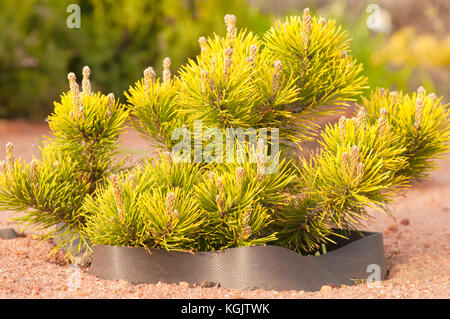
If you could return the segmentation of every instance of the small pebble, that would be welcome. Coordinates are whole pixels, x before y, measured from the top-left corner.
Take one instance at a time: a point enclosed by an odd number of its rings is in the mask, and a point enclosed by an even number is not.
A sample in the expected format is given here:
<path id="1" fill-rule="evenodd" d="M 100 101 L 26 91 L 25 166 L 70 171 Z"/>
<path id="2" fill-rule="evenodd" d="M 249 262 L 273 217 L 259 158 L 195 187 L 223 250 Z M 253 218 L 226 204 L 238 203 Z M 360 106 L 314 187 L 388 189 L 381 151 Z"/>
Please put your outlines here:
<path id="1" fill-rule="evenodd" d="M 409 225 L 410 223 L 409 219 L 405 218 L 401 220 L 400 223 L 401 224 L 405 226 Z"/>
<path id="2" fill-rule="evenodd" d="M 394 232 L 398 230 L 398 226 L 393 224 L 389 226 L 388 225 L 388 230 L 393 231 L 394 231 Z"/>
<path id="3" fill-rule="evenodd" d="M 18 237 L 20 237 L 19 236 L 13 228 L 6 228 L 4 229 L 0 229 L 0 238 L 5 239 L 14 239 Z"/>
<path id="4" fill-rule="evenodd" d="M 321 293 L 327 293 L 332 291 L 332 287 L 328 285 L 323 285 L 320 290 Z"/>
<path id="5" fill-rule="evenodd" d="M 119 284 L 124 286 L 128 284 L 129 283 L 125 280 L 122 279 L 118 280 L 118 282 Z"/>
<path id="6" fill-rule="evenodd" d="M 180 286 L 184 288 L 189 288 L 190 285 L 186 282 L 179 282 L 179 286 Z"/>
<path id="7" fill-rule="evenodd" d="M 220 286 L 220 284 L 217 284 L 213 282 L 209 281 L 203 280 L 200 285 L 200 287 L 205 288 L 209 288 L 217 286 Z"/>

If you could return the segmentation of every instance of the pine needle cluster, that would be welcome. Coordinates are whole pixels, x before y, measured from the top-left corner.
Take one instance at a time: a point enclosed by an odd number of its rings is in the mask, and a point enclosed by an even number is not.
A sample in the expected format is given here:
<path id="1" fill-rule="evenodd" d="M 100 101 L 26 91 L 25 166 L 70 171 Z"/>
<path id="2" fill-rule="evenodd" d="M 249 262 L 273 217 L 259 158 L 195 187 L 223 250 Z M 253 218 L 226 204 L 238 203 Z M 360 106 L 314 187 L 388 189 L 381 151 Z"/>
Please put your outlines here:
<path id="1" fill-rule="evenodd" d="M 231 247 L 248 246 L 267 243 L 276 239 L 274 232 L 270 232 L 271 214 L 282 197 L 279 191 L 285 189 L 294 178 L 293 173 L 284 162 L 280 163 L 283 167 L 275 174 L 265 176 L 258 173 L 258 163 L 252 164 L 247 160 L 242 166 L 225 164 L 208 167 L 194 163 L 174 162 L 169 152 L 164 153 L 131 172 L 110 176 L 110 182 L 98 190 L 95 195 L 87 197 L 84 208 L 87 218 L 85 230 L 92 242 L 99 244 L 121 246 L 142 246 L 148 248 L 163 248 L 169 250 L 186 250 L 191 251 L 218 250 Z"/>
<path id="2" fill-rule="evenodd" d="M 448 104 L 444 105 L 442 102 L 443 97 L 438 98 L 434 93 L 427 93 L 423 87 L 419 87 L 418 90 L 411 95 L 407 95 L 400 91 L 396 92 L 394 91 L 390 92 L 383 89 L 378 89 L 368 98 L 363 98 L 362 103 L 362 107 L 366 108 L 368 113 L 368 121 L 371 123 L 378 121 L 377 116 L 382 113 L 386 113 L 386 122 L 392 130 L 400 139 L 396 144 L 398 148 L 404 148 L 403 156 L 406 157 L 408 165 L 400 172 L 412 180 L 424 180 L 436 167 L 436 160 L 445 156 L 449 152 L 450 130 L 450 109 Z"/>

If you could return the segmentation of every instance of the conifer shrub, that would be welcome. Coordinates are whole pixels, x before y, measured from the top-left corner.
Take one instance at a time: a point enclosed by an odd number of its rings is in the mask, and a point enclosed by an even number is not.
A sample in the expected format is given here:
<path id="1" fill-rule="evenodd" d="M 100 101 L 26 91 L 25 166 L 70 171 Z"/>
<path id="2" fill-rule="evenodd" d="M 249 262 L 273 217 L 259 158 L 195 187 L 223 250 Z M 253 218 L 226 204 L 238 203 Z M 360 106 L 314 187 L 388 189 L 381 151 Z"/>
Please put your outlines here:
<path id="1" fill-rule="evenodd" d="M 14 157 L 12 144 L 7 144 L 7 160 L 1 163 L 0 186 L 0 205 L 2 209 L 23 212 L 17 220 L 27 225 L 45 229 L 64 223 L 60 228 L 69 234 L 57 248 L 80 237 L 80 246 L 88 239 L 93 244 L 185 251 L 213 251 L 242 246 L 277 245 L 305 254 L 312 254 L 337 235 L 345 237 L 345 230 L 357 229 L 372 217 L 367 207 L 388 211 L 388 204 L 415 181 L 424 179 L 436 166 L 436 160 L 448 153 L 450 134 L 449 107 L 433 94 L 427 94 L 422 87 L 411 95 L 379 89 L 362 102 L 354 118 L 344 118 L 319 130 L 312 120 L 347 106 L 366 89 L 366 78 L 360 75 L 362 67 L 351 55 L 348 36 L 334 21 L 310 16 L 307 8 L 302 17 L 290 17 L 272 28 L 261 38 L 246 29 L 237 30 L 235 16 L 225 15 L 226 35 L 199 39 L 200 53 L 173 74 L 170 58 L 164 59 L 161 79 L 151 66 L 145 69 L 142 77 L 125 92 L 126 105 L 120 103 L 112 96 L 92 92 L 89 81 L 89 68 L 84 68 L 81 93 L 73 73 L 69 75 L 70 91 L 63 94 L 48 122 L 55 138 L 48 139 L 42 151 L 42 159 L 26 163 Z M 125 167 L 116 150 L 119 137 L 127 119 L 159 153 L 132 167 Z M 292 157 L 293 148 L 312 138 L 319 139 L 320 149 L 309 156 Z M 50 231 L 43 238 L 58 236 L 58 232 Z"/>

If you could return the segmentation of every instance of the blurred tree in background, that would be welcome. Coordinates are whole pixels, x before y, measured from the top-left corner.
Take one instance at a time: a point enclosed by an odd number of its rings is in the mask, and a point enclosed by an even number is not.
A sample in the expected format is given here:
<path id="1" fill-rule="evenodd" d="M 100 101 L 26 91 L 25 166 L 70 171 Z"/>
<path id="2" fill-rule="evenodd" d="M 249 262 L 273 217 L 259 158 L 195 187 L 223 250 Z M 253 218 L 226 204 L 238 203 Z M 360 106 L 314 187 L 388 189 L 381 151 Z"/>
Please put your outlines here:
<path id="1" fill-rule="evenodd" d="M 95 0 L 68 1 L 55 0 L 1 0 L 0 5 L 0 118 L 24 117 L 42 118 L 48 114 L 53 107 L 52 101 L 56 99 L 60 91 L 69 90 L 65 77 L 68 72 L 81 70 L 84 65 L 89 65 L 94 72 L 93 84 L 96 89 L 114 93 L 123 100 L 123 92 L 140 77 L 145 67 L 152 64 L 158 72 L 164 56 L 171 56 L 174 70 L 199 50 L 197 39 L 202 35 L 211 36 L 213 30 L 225 29 L 223 19 L 225 14 L 231 12 L 238 16 L 240 24 L 261 33 L 270 25 L 270 17 L 262 15 L 242 0 L 215 1 L 211 0 Z M 66 19 L 71 13 L 66 12 L 67 5 L 75 2 L 79 4 L 81 11 L 81 28 L 67 28 Z"/>
<path id="2" fill-rule="evenodd" d="M 148 66 L 153 66 L 160 74 L 164 57 L 171 56 L 173 73 L 190 58 L 199 52 L 198 39 L 201 35 L 212 36 L 215 29 L 217 33 L 225 32 L 223 16 L 230 12 L 238 17 L 238 24 L 251 30 L 260 35 L 278 18 L 287 15 L 297 15 L 306 7 L 310 7 L 315 14 L 334 19 L 350 33 L 352 54 L 364 67 L 363 74 L 368 78 L 370 88 L 383 87 L 408 91 L 422 84 L 428 91 L 434 91 L 439 95 L 450 95 L 447 84 L 450 78 L 447 22 L 443 18 L 450 9 L 447 0 L 431 0 L 425 5 L 419 0 L 410 0 L 408 5 L 386 0 L 378 0 L 384 14 L 392 25 L 380 33 L 367 27 L 366 23 L 370 13 L 366 10 L 371 1 L 363 0 L 133 0 L 0 0 L 0 118 L 24 117 L 41 119 L 48 115 L 60 92 L 69 88 L 65 75 L 69 72 L 79 72 L 84 65 L 89 65 L 94 72 L 93 85 L 95 89 L 114 93 L 120 100 L 124 100 L 123 93 L 142 76 L 142 71 Z M 73 2 L 81 7 L 81 29 L 71 29 L 66 26 L 67 6 Z M 408 25 L 416 26 L 416 32 L 403 30 Z M 418 34 L 423 28 L 429 34 L 423 35 Z"/>
<path id="3" fill-rule="evenodd" d="M 430 1 L 425 5 L 420 4 L 420 0 L 409 0 L 407 4 L 399 4 L 392 1 L 382 0 L 375 4 L 368 1 L 342 0 L 338 1 L 329 1 L 318 8 L 318 14 L 334 19 L 348 30 L 352 41 L 350 45 L 353 54 L 364 67 L 363 73 L 368 77 L 370 88 L 382 87 L 394 90 L 412 91 L 415 87 L 422 86 L 431 92 L 435 92 L 439 95 L 446 95 L 450 93 L 441 83 L 450 80 L 450 33 L 440 26 L 446 16 L 444 10 L 440 16 L 437 12 L 446 0 L 438 0 Z M 380 9 L 380 26 L 379 30 L 368 27 L 368 22 L 374 13 L 370 8 L 374 5 Z M 409 18 L 402 16 L 402 11 L 409 11 Z M 429 29 L 433 23 L 437 27 Z M 435 13 L 430 15 L 430 10 Z"/>

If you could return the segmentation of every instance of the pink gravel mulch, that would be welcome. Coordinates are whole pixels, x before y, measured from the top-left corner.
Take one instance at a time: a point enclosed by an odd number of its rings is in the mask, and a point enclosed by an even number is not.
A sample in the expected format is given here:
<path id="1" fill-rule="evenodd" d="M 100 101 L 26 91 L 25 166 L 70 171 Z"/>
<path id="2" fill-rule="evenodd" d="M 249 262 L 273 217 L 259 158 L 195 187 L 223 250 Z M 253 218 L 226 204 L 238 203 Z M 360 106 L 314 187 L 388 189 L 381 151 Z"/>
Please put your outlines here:
<path id="1" fill-rule="evenodd" d="M 73 268 L 64 261 L 61 254 L 49 259 L 48 254 L 54 245 L 50 242 L 44 242 L 39 246 L 40 241 L 32 238 L 32 232 L 25 231 L 26 236 L 11 240 L 0 240 L 0 298 L 231 298 L 406 298 L 450 298 L 450 162 L 441 160 L 440 170 L 435 173 L 428 182 L 414 186 L 404 197 L 397 199 L 392 208 L 394 218 L 375 212 L 376 218 L 373 223 L 367 226 L 367 230 L 383 232 L 385 248 L 389 272 L 388 279 L 382 282 L 380 287 L 371 288 L 364 284 L 336 288 L 326 292 L 245 290 L 215 288 L 188 287 L 184 285 L 168 284 L 133 284 L 122 281 L 113 281 L 99 279 L 89 274 L 87 269 L 81 269 L 80 289 L 70 289 L 69 280 L 73 273 Z M 8 122 L 0 120 L 0 146 L 11 140 L 16 145 L 17 155 L 28 160 L 37 155 L 41 134 L 49 134 L 46 123 L 29 123 L 21 121 Z M 123 137 L 127 150 L 138 155 L 145 155 L 142 139 L 133 131 Z M 0 228 L 9 227 L 18 227 L 9 220 L 11 214 L 7 212 L 0 212 Z M 4 148 L 0 147 L 0 158 L 5 157 Z"/>

